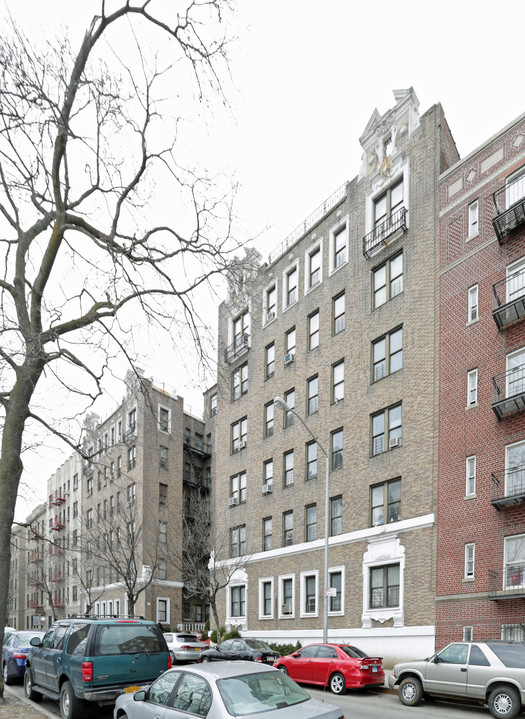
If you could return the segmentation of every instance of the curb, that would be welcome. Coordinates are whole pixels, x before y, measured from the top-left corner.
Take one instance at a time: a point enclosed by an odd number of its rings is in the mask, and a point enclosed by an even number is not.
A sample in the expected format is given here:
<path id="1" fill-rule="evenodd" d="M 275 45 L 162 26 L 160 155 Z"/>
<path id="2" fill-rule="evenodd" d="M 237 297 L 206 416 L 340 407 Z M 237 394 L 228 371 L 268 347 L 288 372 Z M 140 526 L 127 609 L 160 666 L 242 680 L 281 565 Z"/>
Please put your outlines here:
<path id="1" fill-rule="evenodd" d="M 13 696 L 17 702 L 24 704 L 28 707 L 37 712 L 46 716 L 50 719 L 57 719 L 56 715 L 50 712 L 36 703 L 29 700 L 24 696 L 21 697 L 16 694 L 9 686 L 4 684 L 4 692 L 7 692 Z"/>

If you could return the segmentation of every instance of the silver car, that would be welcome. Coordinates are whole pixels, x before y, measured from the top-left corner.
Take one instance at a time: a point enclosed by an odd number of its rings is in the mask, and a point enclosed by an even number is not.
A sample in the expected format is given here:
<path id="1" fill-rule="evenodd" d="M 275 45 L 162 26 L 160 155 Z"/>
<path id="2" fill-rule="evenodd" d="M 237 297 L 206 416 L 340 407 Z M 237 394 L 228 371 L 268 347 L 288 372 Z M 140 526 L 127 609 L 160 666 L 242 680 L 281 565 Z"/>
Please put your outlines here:
<path id="1" fill-rule="evenodd" d="M 427 659 L 396 664 L 388 680 L 389 688 L 399 687 L 399 699 L 406 707 L 418 704 L 425 695 L 449 697 L 460 697 L 488 704 L 489 709 L 494 717 L 509 719 L 516 717 L 525 701 L 525 644 L 519 642 L 501 641 L 487 642 L 453 642 L 438 653 Z"/>
<path id="2" fill-rule="evenodd" d="M 164 638 L 167 644 L 173 662 L 186 661 L 191 661 L 198 662 L 201 652 L 210 648 L 206 643 L 200 641 L 197 636 L 186 632 L 179 632 L 177 633 L 165 633 Z"/>
<path id="3" fill-rule="evenodd" d="M 248 661 L 226 661 L 201 664 L 171 669 L 164 673 L 147 689 L 131 694 L 123 694 L 116 700 L 113 719 L 152 719 L 164 715 L 167 709 L 176 710 L 173 714 L 183 712 L 208 719 L 229 719 L 249 715 L 264 715 L 268 719 L 345 719 L 339 707 L 313 699 L 291 679 L 275 668 Z"/>

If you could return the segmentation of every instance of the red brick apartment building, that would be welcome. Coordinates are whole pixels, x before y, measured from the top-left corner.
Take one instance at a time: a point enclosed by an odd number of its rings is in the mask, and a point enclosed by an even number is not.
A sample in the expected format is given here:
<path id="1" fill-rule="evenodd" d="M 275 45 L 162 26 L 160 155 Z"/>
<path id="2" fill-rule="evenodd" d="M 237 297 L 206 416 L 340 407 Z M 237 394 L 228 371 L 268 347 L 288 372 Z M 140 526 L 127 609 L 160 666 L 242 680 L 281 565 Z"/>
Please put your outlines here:
<path id="1" fill-rule="evenodd" d="M 457 639 L 525 639 L 525 221 L 525 115 L 520 117 L 440 176 L 440 370 L 436 617 L 436 648 Z"/>

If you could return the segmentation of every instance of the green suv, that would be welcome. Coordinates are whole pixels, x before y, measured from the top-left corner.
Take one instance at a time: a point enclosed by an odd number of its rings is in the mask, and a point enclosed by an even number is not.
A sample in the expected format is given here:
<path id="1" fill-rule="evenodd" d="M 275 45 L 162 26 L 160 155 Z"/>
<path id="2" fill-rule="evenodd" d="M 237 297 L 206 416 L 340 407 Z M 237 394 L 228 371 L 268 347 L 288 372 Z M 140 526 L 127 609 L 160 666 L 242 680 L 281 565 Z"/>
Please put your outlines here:
<path id="1" fill-rule="evenodd" d="M 24 683 L 25 693 L 28 699 L 38 702 L 44 695 L 60 702 L 61 719 L 82 719 L 87 702 L 95 702 L 101 705 L 111 703 L 123 692 L 136 690 L 143 684 L 150 683 L 171 666 L 171 658 L 162 633 L 154 622 L 135 618 L 96 617 L 72 617 L 55 622 L 42 638 L 36 637 L 31 640 L 31 647 L 27 656 Z"/>

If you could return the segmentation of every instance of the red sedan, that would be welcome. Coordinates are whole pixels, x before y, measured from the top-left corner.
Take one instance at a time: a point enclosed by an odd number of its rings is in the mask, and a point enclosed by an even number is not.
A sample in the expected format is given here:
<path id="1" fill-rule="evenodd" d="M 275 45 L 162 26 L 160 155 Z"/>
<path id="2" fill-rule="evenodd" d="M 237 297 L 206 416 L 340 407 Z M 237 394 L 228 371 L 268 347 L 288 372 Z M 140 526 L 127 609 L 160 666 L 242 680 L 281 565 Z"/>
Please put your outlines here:
<path id="1" fill-rule="evenodd" d="M 343 694 L 347 688 L 359 688 L 375 686 L 382 686 L 384 682 L 384 671 L 381 657 L 369 657 L 357 647 L 344 644 L 313 644 L 275 661 L 273 665 L 299 683 L 310 683 L 329 687 L 334 694 Z"/>

